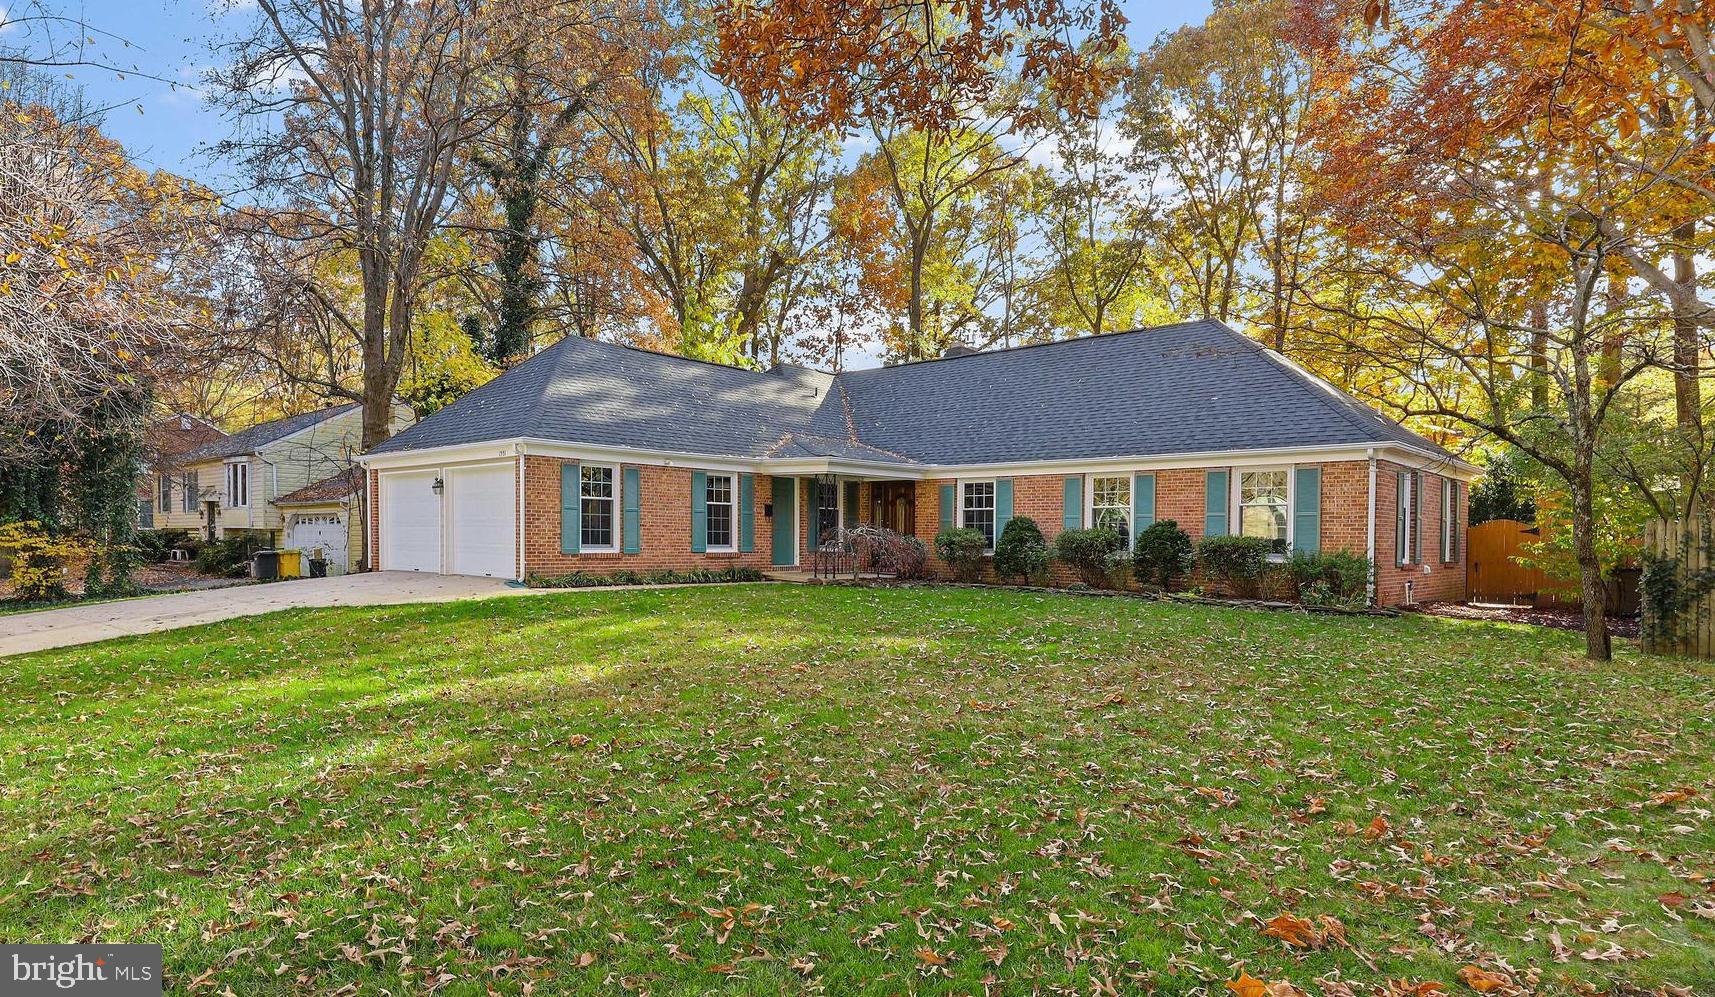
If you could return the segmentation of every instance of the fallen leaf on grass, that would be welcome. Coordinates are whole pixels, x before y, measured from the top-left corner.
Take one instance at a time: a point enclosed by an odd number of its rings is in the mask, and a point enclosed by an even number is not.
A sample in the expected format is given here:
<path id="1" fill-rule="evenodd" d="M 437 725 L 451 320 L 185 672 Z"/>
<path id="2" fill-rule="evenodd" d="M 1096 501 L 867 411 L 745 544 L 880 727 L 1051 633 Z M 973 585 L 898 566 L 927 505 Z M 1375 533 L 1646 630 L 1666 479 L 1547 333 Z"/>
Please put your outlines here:
<path id="1" fill-rule="evenodd" d="M 1386 997 L 1434 997 L 1447 992 L 1444 984 L 1434 981 L 1426 981 L 1414 984 L 1405 980 L 1389 980 L 1387 986 Z"/>
<path id="2" fill-rule="evenodd" d="M 928 966 L 942 966 L 946 965 L 948 960 L 943 956 L 931 949 L 927 948 L 917 950 L 916 955 L 919 962 Z"/>
<path id="3" fill-rule="evenodd" d="M 1659 793 L 1650 798 L 1650 802 L 1657 806 L 1670 806 L 1690 800 L 1696 797 L 1697 793 L 1695 789 L 1681 786 L 1670 790 Z"/>
<path id="4" fill-rule="evenodd" d="M 1457 978 L 1468 987 L 1480 993 L 1486 993 L 1512 989 L 1513 983 L 1510 977 L 1488 971 L 1474 965 L 1467 965 L 1457 972 Z"/>
<path id="5" fill-rule="evenodd" d="M 1226 981 L 1224 985 L 1237 997 L 1302 997 L 1303 992 L 1286 981 L 1266 982 L 1252 977 L 1242 971 L 1238 980 Z"/>
<path id="6" fill-rule="evenodd" d="M 1367 839 L 1373 841 L 1386 836 L 1391 830 L 1391 825 L 1384 816 L 1377 815 L 1363 831 L 1363 836 Z"/>
<path id="7" fill-rule="evenodd" d="M 1345 926 L 1336 918 L 1325 915 L 1320 918 L 1320 928 L 1310 920 L 1285 912 L 1266 922 L 1261 933 L 1265 936 L 1279 939 L 1291 948 L 1319 949 L 1330 943 L 1345 945 L 1346 939 Z"/>

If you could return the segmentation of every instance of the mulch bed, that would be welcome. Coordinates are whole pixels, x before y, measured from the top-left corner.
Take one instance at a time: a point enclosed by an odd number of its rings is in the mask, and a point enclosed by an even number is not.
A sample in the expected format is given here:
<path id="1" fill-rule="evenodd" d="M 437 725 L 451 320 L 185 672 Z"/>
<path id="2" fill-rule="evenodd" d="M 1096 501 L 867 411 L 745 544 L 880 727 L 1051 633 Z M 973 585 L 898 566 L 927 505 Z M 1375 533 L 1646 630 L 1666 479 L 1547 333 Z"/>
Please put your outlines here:
<path id="1" fill-rule="evenodd" d="M 1421 606 L 1418 610 L 1429 615 L 1460 619 L 1516 623 L 1582 632 L 1584 626 L 1582 610 L 1575 608 L 1539 608 L 1524 606 L 1501 606 L 1440 603 Z M 1609 616 L 1606 621 L 1609 634 L 1616 637 L 1637 638 L 1640 632 L 1640 621 L 1638 617 L 1621 617 Z"/>

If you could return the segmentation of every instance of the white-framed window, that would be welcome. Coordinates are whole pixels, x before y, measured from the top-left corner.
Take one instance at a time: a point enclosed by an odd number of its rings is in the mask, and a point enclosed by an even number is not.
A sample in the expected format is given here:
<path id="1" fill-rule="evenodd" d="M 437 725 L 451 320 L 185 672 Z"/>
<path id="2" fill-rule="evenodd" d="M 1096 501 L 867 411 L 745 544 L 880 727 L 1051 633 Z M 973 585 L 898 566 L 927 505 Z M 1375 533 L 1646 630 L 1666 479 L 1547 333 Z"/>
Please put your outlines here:
<path id="1" fill-rule="evenodd" d="M 163 473 L 157 476 L 157 509 L 163 513 L 169 513 L 173 510 L 171 504 L 172 482 L 171 475 Z"/>
<path id="2" fill-rule="evenodd" d="M 184 471 L 181 476 L 181 512 L 197 512 L 199 497 L 199 474 L 195 471 Z"/>
<path id="3" fill-rule="evenodd" d="M 711 551 L 729 551 L 735 549 L 735 483 L 732 474 L 711 474 L 706 476 L 706 548 Z"/>
<path id="4" fill-rule="evenodd" d="M 983 533 L 988 549 L 993 550 L 996 537 L 996 486 L 993 480 L 960 482 L 960 495 L 959 508 L 960 514 L 959 525 L 964 528 L 977 530 Z"/>
<path id="5" fill-rule="evenodd" d="M 1086 522 L 1091 527 L 1108 527 L 1119 533 L 1124 539 L 1127 549 L 1131 544 L 1132 500 L 1132 477 L 1128 475 L 1091 475 L 1088 479 L 1089 508 Z"/>
<path id="6" fill-rule="evenodd" d="M 615 466 L 584 464 L 580 468 L 579 498 L 580 502 L 580 550 L 587 552 L 611 551 L 616 549 L 618 470 Z"/>
<path id="7" fill-rule="evenodd" d="M 241 461 L 226 464 L 225 506 L 229 508 L 244 508 L 249 506 L 248 483 L 248 463 Z"/>
<path id="8" fill-rule="evenodd" d="M 1238 533 L 1242 536 L 1262 538 L 1270 542 L 1273 556 L 1285 557 L 1290 541 L 1290 505 L 1291 471 L 1287 468 L 1239 470 L 1237 478 Z"/>
<path id="9" fill-rule="evenodd" d="M 1414 554 L 1418 552 L 1416 532 L 1416 509 L 1418 477 L 1416 472 L 1396 471 L 1396 507 L 1395 540 L 1396 565 L 1403 566 L 1414 562 Z"/>
<path id="10" fill-rule="evenodd" d="M 1454 562 L 1457 548 L 1456 534 L 1457 528 L 1457 483 L 1452 479 L 1444 477 L 1439 479 L 1441 496 L 1440 511 L 1440 556 L 1443 563 Z"/>

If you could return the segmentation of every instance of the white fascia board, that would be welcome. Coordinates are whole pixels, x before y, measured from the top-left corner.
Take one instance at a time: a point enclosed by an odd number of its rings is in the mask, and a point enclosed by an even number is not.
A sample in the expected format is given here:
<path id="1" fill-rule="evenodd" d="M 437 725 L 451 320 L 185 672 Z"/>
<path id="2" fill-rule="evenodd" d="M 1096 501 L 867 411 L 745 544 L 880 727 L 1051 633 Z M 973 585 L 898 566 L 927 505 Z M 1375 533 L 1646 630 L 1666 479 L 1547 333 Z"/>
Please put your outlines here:
<path id="1" fill-rule="evenodd" d="M 1142 471 L 1290 463 L 1319 463 L 1366 460 L 1372 452 L 1385 459 L 1469 481 L 1482 475 L 1482 469 L 1463 461 L 1389 441 L 1349 445 L 1208 452 L 1109 458 L 947 465 L 903 465 L 829 458 L 754 458 L 735 455 L 721 456 L 568 443 L 526 437 L 480 443 L 366 455 L 358 459 L 368 469 L 391 469 L 529 455 L 601 462 L 785 475 L 842 474 L 858 477 L 913 480 Z"/>

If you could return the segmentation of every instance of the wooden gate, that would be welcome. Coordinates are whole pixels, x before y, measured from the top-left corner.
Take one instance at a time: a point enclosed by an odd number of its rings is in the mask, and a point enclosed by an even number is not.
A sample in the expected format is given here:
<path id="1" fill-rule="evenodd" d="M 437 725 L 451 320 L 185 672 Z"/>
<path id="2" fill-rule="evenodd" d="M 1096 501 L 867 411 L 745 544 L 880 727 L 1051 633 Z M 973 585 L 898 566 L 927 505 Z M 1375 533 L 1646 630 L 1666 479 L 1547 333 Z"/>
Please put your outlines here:
<path id="1" fill-rule="evenodd" d="M 1467 535 L 1467 556 L 1469 599 L 1474 602 L 1544 605 L 1564 601 L 1577 602 L 1576 596 L 1564 584 L 1553 582 L 1542 570 L 1520 564 L 1516 558 L 1526 555 L 1524 544 L 1540 541 L 1540 533 L 1532 526 L 1515 520 L 1499 519 L 1471 527 Z"/>
<path id="2" fill-rule="evenodd" d="M 1699 521 L 1653 521 L 1646 524 L 1645 547 L 1649 557 L 1675 561 L 1682 585 L 1708 571 L 1715 562 L 1715 524 L 1706 518 Z M 1645 650 L 1655 653 L 1715 657 L 1715 592 L 1703 592 L 1668 625 L 1660 625 L 1646 609 L 1643 641 Z"/>

